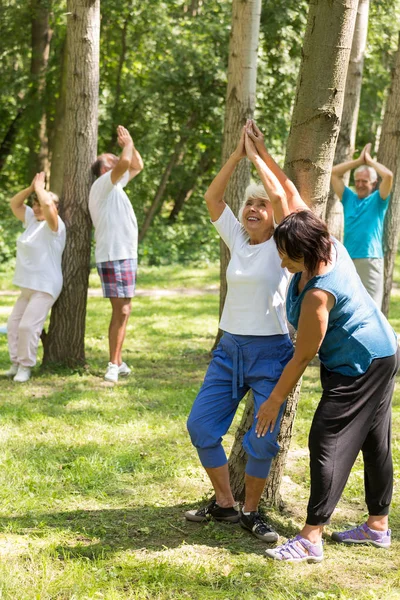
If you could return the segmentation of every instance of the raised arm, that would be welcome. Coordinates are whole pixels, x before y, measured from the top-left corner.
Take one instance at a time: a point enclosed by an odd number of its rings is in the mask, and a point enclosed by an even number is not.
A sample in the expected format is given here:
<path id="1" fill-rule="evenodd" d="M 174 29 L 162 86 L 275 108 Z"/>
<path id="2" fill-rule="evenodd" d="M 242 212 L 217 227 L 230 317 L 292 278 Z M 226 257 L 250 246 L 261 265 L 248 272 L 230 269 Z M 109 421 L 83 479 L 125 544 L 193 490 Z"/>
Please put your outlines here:
<path id="1" fill-rule="evenodd" d="M 245 139 L 245 147 L 248 159 L 254 164 L 260 179 L 272 205 L 274 216 L 276 223 L 280 223 L 284 217 L 290 214 L 286 193 L 282 185 L 277 177 L 260 156 L 253 141 L 248 134 L 249 126 L 246 126 Z"/>
<path id="2" fill-rule="evenodd" d="M 335 193 L 339 198 L 341 200 L 344 192 L 345 186 L 343 179 L 343 176 L 350 170 L 352 170 L 364 164 L 365 162 L 365 153 L 368 146 L 367 144 L 363 149 L 359 157 L 355 159 L 341 163 L 337 165 L 333 166 L 331 174 L 331 184 L 333 189 Z"/>
<path id="3" fill-rule="evenodd" d="M 33 186 L 40 205 L 45 219 L 47 223 L 51 230 L 55 232 L 58 231 L 58 211 L 49 192 L 45 190 L 45 172 L 41 172 L 35 175 L 33 182 Z"/>
<path id="4" fill-rule="evenodd" d="M 305 210 L 309 208 L 307 204 L 302 199 L 295 185 L 286 175 L 272 157 L 271 157 L 266 148 L 263 134 L 253 120 L 249 120 L 246 126 L 246 130 L 250 138 L 254 143 L 258 153 L 268 168 L 276 177 L 285 191 L 289 209 L 289 213 L 301 210 Z"/>
<path id="5" fill-rule="evenodd" d="M 211 220 L 214 221 L 218 220 L 225 208 L 226 204 L 223 199 L 226 188 L 230 178 L 239 162 L 246 156 L 245 143 L 245 128 L 243 127 L 240 139 L 237 147 L 211 183 L 204 196 L 206 201 Z"/>
<path id="6" fill-rule="evenodd" d="M 302 304 L 296 341 L 294 356 L 286 365 L 279 380 L 268 399 L 261 406 L 257 415 L 256 434 L 260 437 L 264 436 L 269 430 L 273 431 L 280 408 L 304 372 L 307 366 L 318 351 L 326 334 L 328 325 L 329 313 L 335 303 L 332 295 L 320 289 L 312 289 L 306 294 Z"/>
<path id="7" fill-rule="evenodd" d="M 26 209 L 25 202 L 28 197 L 34 192 L 33 181 L 32 181 L 31 185 L 23 190 L 19 192 L 11 199 L 10 204 L 11 209 L 16 218 L 23 222 L 24 222 L 25 218 L 25 213 Z"/>
<path id="8" fill-rule="evenodd" d="M 133 141 L 127 129 L 122 126 L 118 126 L 117 129 L 118 139 L 118 143 L 122 149 L 121 154 L 117 163 L 111 172 L 111 181 L 114 186 L 121 178 L 127 170 L 130 170 L 131 164 L 133 158 L 133 154 L 134 148 Z"/>
<path id="9" fill-rule="evenodd" d="M 143 160 L 139 152 L 133 144 L 133 146 L 132 159 L 129 168 L 129 180 L 131 180 L 143 170 L 144 166 Z"/>
<path id="10" fill-rule="evenodd" d="M 381 178 L 381 182 L 379 186 L 379 192 L 382 199 L 386 200 L 390 193 L 393 185 L 393 174 L 388 168 L 383 165 L 372 159 L 370 154 L 371 144 L 367 144 L 364 150 L 364 155 L 365 163 L 369 166 L 374 168 L 377 172 Z"/>

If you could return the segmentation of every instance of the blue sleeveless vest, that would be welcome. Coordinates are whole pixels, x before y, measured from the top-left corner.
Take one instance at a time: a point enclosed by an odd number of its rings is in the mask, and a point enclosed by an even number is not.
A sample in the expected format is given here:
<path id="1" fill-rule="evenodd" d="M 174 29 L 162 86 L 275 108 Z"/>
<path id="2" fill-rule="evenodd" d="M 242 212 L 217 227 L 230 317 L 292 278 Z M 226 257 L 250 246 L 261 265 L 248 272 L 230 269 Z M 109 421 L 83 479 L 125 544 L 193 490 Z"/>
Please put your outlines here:
<path id="1" fill-rule="evenodd" d="M 364 287 L 357 273 L 349 254 L 341 243 L 332 238 L 337 254 L 337 260 L 333 269 L 328 273 L 313 277 L 305 286 L 300 295 L 298 291 L 298 284 L 302 273 L 296 273 L 291 280 L 288 291 L 286 306 L 288 321 L 297 329 L 303 299 L 308 290 L 315 288 L 325 290 L 334 296 L 335 304 L 329 314 L 328 328 L 318 354 L 321 362 L 327 369 L 348 376 L 355 377 L 365 373 L 373 360 L 394 355 L 397 350 L 397 337 L 390 325 Z"/>

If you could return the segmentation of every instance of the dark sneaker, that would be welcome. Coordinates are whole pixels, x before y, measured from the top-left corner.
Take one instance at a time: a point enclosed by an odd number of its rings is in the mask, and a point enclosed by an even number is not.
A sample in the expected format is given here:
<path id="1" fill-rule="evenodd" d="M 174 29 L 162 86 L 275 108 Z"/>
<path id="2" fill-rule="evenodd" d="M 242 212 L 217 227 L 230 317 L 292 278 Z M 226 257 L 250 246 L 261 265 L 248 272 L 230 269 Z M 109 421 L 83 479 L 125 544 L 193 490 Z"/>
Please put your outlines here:
<path id="1" fill-rule="evenodd" d="M 369 528 L 365 522 L 364 524 L 353 529 L 347 530 L 343 532 L 334 532 L 331 537 L 335 541 L 340 543 L 355 544 L 367 544 L 383 548 L 389 548 L 391 543 L 391 530 L 383 531 L 377 531 Z"/>
<path id="2" fill-rule="evenodd" d="M 294 538 L 289 540 L 284 544 L 275 548 L 269 549 L 265 551 L 268 558 L 270 558 L 281 561 L 292 562 L 300 562 L 317 563 L 323 561 L 323 550 L 322 543 L 317 544 L 313 544 L 308 540 L 298 535 Z"/>
<path id="3" fill-rule="evenodd" d="M 250 514 L 246 515 L 241 511 L 240 514 L 240 524 L 243 528 L 248 530 L 253 533 L 254 536 L 263 541 L 269 543 L 278 541 L 278 535 L 263 519 L 260 514 L 256 511 L 250 512 Z"/>
<path id="4" fill-rule="evenodd" d="M 213 500 L 205 507 L 195 510 L 190 510 L 185 512 L 185 518 L 189 521 L 198 522 L 214 520 L 218 521 L 236 523 L 239 521 L 240 513 L 236 507 L 231 507 L 227 508 L 221 507 Z"/>

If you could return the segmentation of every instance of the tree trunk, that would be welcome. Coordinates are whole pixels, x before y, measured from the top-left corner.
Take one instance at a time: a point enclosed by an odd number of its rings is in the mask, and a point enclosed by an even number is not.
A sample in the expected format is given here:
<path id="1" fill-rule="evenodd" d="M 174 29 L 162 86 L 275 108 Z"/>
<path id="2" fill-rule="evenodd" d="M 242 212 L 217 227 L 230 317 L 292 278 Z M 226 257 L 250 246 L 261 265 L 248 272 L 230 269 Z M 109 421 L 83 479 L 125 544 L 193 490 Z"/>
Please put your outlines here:
<path id="1" fill-rule="evenodd" d="M 140 243 L 144 238 L 157 212 L 162 204 L 163 197 L 169 178 L 174 167 L 180 163 L 182 159 L 185 145 L 189 137 L 190 131 L 193 128 L 196 121 L 196 115 L 192 114 L 187 122 L 183 133 L 178 140 L 175 146 L 174 151 L 165 169 L 159 185 L 152 203 L 146 215 L 145 220 L 139 232 L 138 239 Z"/>
<path id="2" fill-rule="evenodd" d="M 232 0 L 232 25 L 229 48 L 228 76 L 222 156 L 222 164 L 224 164 L 236 147 L 239 140 L 241 129 L 248 118 L 253 118 L 255 105 L 257 66 L 257 58 L 261 9 L 261 0 Z M 241 160 L 230 180 L 226 190 L 224 199 L 236 215 L 244 198 L 244 192 L 250 181 L 250 164 L 248 160 Z M 226 295 L 226 271 L 230 258 L 229 250 L 221 239 L 220 246 L 220 293 L 219 314 L 221 317 Z M 216 346 L 221 336 L 219 329 L 214 345 Z"/>
<path id="3" fill-rule="evenodd" d="M 232 7 L 232 27 L 230 36 L 227 91 L 224 128 L 224 137 L 222 153 L 222 164 L 225 163 L 238 144 L 241 130 L 247 119 L 253 117 L 255 105 L 257 66 L 257 59 L 261 10 L 261 0 L 250 0 L 246 2 L 239 0 L 233 0 Z M 250 181 L 250 164 L 248 160 L 242 160 L 237 167 L 230 180 L 225 193 L 224 199 L 236 216 L 244 197 L 245 190 Z M 229 460 L 229 465 L 232 489 L 234 496 L 239 498 L 240 488 L 243 488 L 244 466 L 241 442 L 243 435 L 248 428 L 248 424 L 245 418 L 238 430 Z M 219 314 L 221 317 L 226 295 L 226 271 L 230 256 L 227 246 L 220 240 L 220 303 Z M 245 412 L 252 409 L 253 402 L 252 395 L 248 394 Z M 218 343 L 222 333 L 219 329 L 214 345 Z"/>
<path id="4" fill-rule="evenodd" d="M 69 0 L 67 6 L 68 17 L 67 34 L 68 62 L 68 83 L 67 87 L 65 163 L 63 193 L 60 212 L 67 228 L 67 242 L 63 257 L 63 267 L 64 285 L 61 295 L 52 310 L 49 333 L 44 342 L 44 363 L 54 362 L 61 363 L 71 366 L 85 363 L 84 342 L 87 294 L 90 263 L 91 233 L 91 222 L 88 209 L 88 197 L 92 180 L 90 167 L 96 157 L 97 143 L 97 128 L 99 67 L 100 0 Z"/>
<path id="5" fill-rule="evenodd" d="M 378 155 L 378 161 L 394 172 L 394 182 L 389 207 L 385 218 L 384 235 L 385 261 L 384 282 L 384 292 L 382 308 L 383 313 L 388 317 L 390 302 L 390 297 L 393 280 L 393 272 L 399 237 L 400 219 L 400 107 L 399 99 L 400 95 L 400 35 L 399 38 L 399 46 L 395 56 L 394 65 L 392 71 L 392 79 L 387 101 L 382 127 L 382 131 Z"/>
<path id="6" fill-rule="evenodd" d="M 369 0 L 359 0 L 355 27 L 349 64 L 346 81 L 344 102 L 340 130 L 335 153 L 334 164 L 339 164 L 351 159 L 355 150 L 356 131 L 358 119 L 363 71 L 366 44 L 368 28 Z M 342 203 L 331 188 L 327 202 L 326 221 L 330 231 L 338 240 L 343 241 L 344 220 Z M 351 172 L 347 172 L 343 178 L 346 185 L 348 184 Z"/>
<path id="7" fill-rule="evenodd" d="M 32 48 L 31 69 L 32 91 L 32 117 L 34 124 L 29 143 L 30 163 L 30 177 L 32 178 L 37 171 L 45 171 L 48 175 L 49 169 L 47 128 L 47 119 L 44 99 L 46 83 L 46 72 L 48 63 L 52 31 L 49 26 L 50 8 L 50 4 L 49 0 L 31 0 L 32 20 Z"/>
<path id="8" fill-rule="evenodd" d="M 68 59 L 67 44 L 67 39 L 65 38 L 61 54 L 61 74 L 59 91 L 59 95 L 56 106 L 56 111 L 53 129 L 51 139 L 51 166 L 50 189 L 61 198 L 62 192 L 63 178 L 64 172 L 65 158 L 64 154 L 65 146 L 66 129 L 65 125 L 66 115 L 67 75 L 67 63 Z"/>
<path id="9" fill-rule="evenodd" d="M 358 4 L 358 0 L 311 0 L 309 10 L 294 108 L 286 153 L 285 170 L 290 178 L 295 182 L 303 198 L 314 210 L 317 215 L 324 218 L 334 151 L 339 130 L 348 65 Z"/>

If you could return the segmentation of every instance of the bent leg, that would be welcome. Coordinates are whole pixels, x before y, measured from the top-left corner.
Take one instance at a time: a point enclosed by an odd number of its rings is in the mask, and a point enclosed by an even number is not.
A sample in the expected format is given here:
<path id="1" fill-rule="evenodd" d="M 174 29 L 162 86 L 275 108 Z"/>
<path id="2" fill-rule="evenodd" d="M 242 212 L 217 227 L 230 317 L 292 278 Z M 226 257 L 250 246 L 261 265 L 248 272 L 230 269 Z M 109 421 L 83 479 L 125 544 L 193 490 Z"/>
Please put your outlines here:
<path id="1" fill-rule="evenodd" d="M 9 353 L 11 362 L 18 365 L 18 331 L 19 325 L 29 301 L 29 290 L 22 288 L 21 290 L 21 294 L 17 300 L 9 317 L 7 323 L 7 334 Z"/>
<path id="2" fill-rule="evenodd" d="M 36 364 L 37 352 L 40 336 L 47 316 L 55 300 L 49 293 L 33 291 L 30 296 L 30 298 L 18 327 L 18 363 L 25 367 L 32 367 Z"/>

